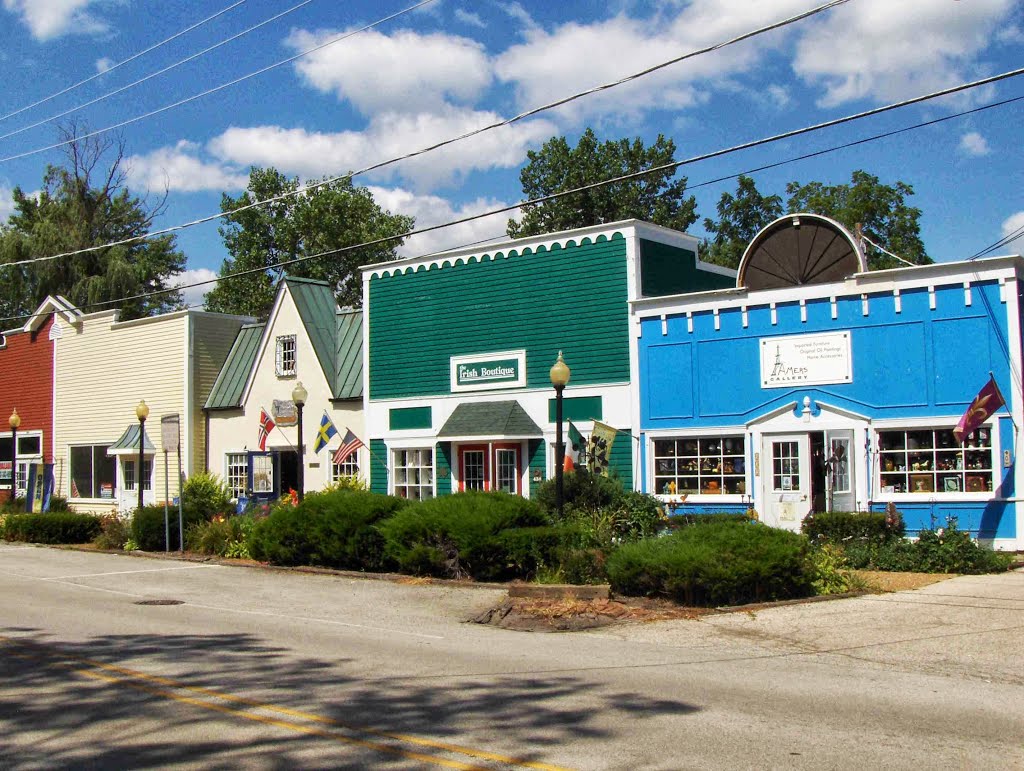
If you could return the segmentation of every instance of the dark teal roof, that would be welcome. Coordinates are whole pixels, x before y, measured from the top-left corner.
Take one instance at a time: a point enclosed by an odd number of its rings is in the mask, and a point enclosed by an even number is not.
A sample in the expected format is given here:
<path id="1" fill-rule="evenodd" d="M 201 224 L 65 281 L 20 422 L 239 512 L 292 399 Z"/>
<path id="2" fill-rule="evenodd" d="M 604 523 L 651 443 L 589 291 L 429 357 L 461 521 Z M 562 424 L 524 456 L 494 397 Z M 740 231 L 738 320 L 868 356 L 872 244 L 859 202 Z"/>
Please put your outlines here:
<path id="1" fill-rule="evenodd" d="M 337 376 L 333 386 L 336 399 L 350 399 L 361 398 L 363 382 L 363 358 L 362 354 L 363 332 L 363 311 L 349 310 L 336 313 L 337 332 L 336 367 Z"/>
<path id="2" fill-rule="evenodd" d="M 333 290 L 327 282 L 290 276 L 286 276 L 283 281 L 288 286 L 297 310 L 322 368 L 327 381 L 336 392 L 337 376 L 336 360 L 338 331 L 336 317 L 338 310 Z"/>
<path id="3" fill-rule="evenodd" d="M 266 324 L 248 324 L 241 327 L 215 383 L 205 405 L 209 409 L 228 409 L 240 407 L 243 392 L 255 362 L 256 357 Z"/>
<path id="4" fill-rule="evenodd" d="M 463 403 L 457 406 L 438 434 L 441 437 L 461 437 L 474 436 L 494 438 L 515 437 L 542 437 L 542 431 L 516 400 L 508 401 Z"/>
<path id="5" fill-rule="evenodd" d="M 107 455 L 114 454 L 119 451 L 131 450 L 138 451 L 139 447 L 139 424 L 129 424 L 125 431 L 115 443 L 108 448 Z M 155 448 L 150 440 L 148 431 L 144 436 L 144 451 L 155 452 Z"/>

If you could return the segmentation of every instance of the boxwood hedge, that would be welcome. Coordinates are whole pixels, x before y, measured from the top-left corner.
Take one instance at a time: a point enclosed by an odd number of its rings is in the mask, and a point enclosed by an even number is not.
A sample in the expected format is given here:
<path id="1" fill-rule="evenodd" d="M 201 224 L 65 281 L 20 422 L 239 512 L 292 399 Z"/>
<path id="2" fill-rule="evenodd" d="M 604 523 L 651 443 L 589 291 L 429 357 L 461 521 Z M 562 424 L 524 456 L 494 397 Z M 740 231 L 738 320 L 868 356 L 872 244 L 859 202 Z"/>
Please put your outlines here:
<path id="1" fill-rule="evenodd" d="M 67 512 L 10 514 L 5 517 L 3 527 L 3 536 L 5 540 L 50 544 L 74 544 L 91 542 L 101 531 L 101 525 L 99 517 L 92 515 Z"/>

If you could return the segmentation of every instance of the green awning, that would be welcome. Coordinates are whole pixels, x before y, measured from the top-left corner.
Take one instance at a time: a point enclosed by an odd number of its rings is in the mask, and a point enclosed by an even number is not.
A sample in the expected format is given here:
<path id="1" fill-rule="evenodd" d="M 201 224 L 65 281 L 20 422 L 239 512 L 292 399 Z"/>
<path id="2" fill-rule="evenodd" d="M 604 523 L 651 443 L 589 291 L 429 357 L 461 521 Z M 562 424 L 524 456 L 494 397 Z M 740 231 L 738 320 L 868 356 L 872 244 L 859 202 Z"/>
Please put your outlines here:
<path id="1" fill-rule="evenodd" d="M 107 455 L 138 453 L 139 449 L 139 424 L 130 424 L 118 440 L 113 445 L 108 448 Z M 151 454 L 155 452 L 155 447 L 150 441 L 148 431 L 145 435 L 143 452 Z"/>
<path id="2" fill-rule="evenodd" d="M 524 438 L 542 438 L 542 430 L 530 417 L 516 400 L 508 401 L 463 403 L 457 406 L 438 434 L 439 437 Z"/>

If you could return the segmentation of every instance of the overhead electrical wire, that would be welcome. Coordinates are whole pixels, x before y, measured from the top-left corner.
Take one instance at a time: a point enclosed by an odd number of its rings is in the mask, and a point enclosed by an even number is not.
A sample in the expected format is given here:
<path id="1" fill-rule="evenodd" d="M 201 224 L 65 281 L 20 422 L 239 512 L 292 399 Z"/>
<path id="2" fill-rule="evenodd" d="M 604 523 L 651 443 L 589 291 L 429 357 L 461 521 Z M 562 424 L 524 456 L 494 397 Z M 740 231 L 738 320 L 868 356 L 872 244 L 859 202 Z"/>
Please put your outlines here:
<path id="1" fill-rule="evenodd" d="M 58 119 L 102 101 L 110 97 L 126 91 L 211 52 L 300 9 L 315 0 L 303 0 L 297 4 L 206 48 L 177 61 L 130 83 L 108 92 L 97 97 L 23 127 L 0 136 L 0 140 L 6 139 Z"/>
<path id="2" fill-rule="evenodd" d="M 343 34 L 314 47 L 204 91 L 112 125 L 63 141 L 47 146 L 0 158 L 0 163 L 11 161 L 59 148 L 78 141 L 112 131 L 162 113 L 220 91 L 284 65 L 410 12 L 436 1 L 434 0 L 423 0 L 388 16 Z"/>
<path id="3" fill-rule="evenodd" d="M 728 154 L 820 128 L 821 124 L 778 135 L 659 166 L 505 206 L 438 224 L 415 229 L 407 232 L 278 262 L 274 264 L 237 272 L 205 280 L 89 304 L 90 308 L 117 304 L 182 290 L 196 288 L 232 279 L 287 267 L 299 263 L 399 240 L 519 209 L 524 206 L 534 205 L 652 174 L 674 169 L 703 160 Z M 749 174 L 885 138 L 918 128 L 1022 100 L 1021 96 L 964 111 L 958 114 L 935 119 L 776 162 L 745 171 L 690 185 L 689 190 Z M 886 110 L 922 101 L 926 97 L 917 97 L 877 110 Z M 934 93 L 930 98 L 939 98 L 951 91 L 964 90 L 968 85 L 959 86 Z M 0 317 L 0 322 L 26 320 L 30 315 Z M 835 120 L 842 123 L 854 119 L 854 115 Z"/>
<path id="4" fill-rule="evenodd" d="M 53 94 L 4 115 L 0 116 L 0 122 L 40 105 L 76 89 L 131 62 L 188 33 L 245 3 L 248 0 L 238 0 L 233 4 L 170 36 L 123 60 L 113 64 L 104 70 L 77 82 Z"/>
<path id="5" fill-rule="evenodd" d="M 1003 247 L 1024 236 L 1024 223 L 1022 225 L 987 247 L 981 250 L 967 259 L 972 261 L 980 258 L 998 249 Z"/>

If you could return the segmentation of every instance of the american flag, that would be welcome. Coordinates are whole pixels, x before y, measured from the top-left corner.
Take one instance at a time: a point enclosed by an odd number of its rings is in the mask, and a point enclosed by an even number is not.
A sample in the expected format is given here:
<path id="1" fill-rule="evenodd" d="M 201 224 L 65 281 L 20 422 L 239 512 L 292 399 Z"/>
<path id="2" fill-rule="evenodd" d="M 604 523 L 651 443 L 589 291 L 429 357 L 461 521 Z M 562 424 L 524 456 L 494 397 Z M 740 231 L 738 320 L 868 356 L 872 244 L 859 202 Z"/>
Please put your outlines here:
<path id="1" fill-rule="evenodd" d="M 260 423 L 258 435 L 258 444 L 261 451 L 265 451 L 266 447 L 266 442 L 270 432 L 272 431 L 276 424 L 263 408 L 261 408 Z"/>
<path id="2" fill-rule="evenodd" d="M 354 452 L 365 445 L 351 430 L 346 428 L 346 432 L 341 445 L 335 452 L 333 456 L 333 463 L 337 465 L 341 464 Z"/>

